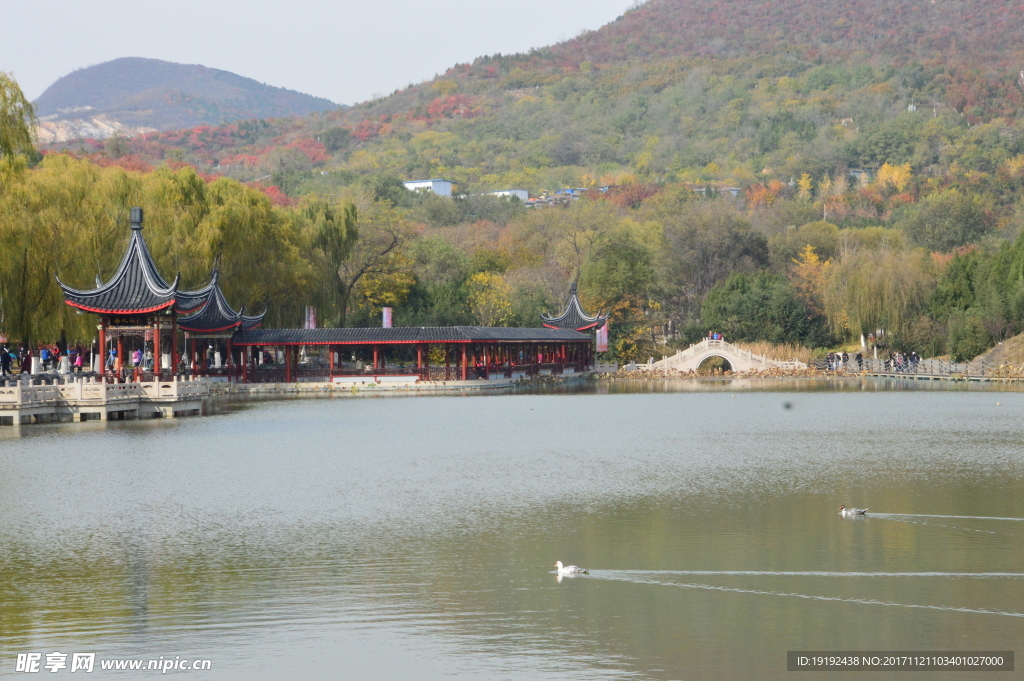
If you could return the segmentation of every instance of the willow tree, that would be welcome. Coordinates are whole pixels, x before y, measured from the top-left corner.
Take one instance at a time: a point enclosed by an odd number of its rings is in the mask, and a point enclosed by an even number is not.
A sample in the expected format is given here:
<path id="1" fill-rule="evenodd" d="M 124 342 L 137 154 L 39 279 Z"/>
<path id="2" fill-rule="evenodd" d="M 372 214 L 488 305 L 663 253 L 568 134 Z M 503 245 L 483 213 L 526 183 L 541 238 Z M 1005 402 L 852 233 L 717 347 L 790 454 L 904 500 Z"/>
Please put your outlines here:
<path id="1" fill-rule="evenodd" d="M 0 302 L 3 330 L 12 338 L 28 344 L 34 341 L 53 341 L 65 336 L 78 340 L 88 333 L 88 317 L 77 315 L 63 304 L 63 297 L 53 277 L 59 276 L 73 285 L 86 288 L 93 286 L 98 272 L 93 268 L 86 237 L 103 218 L 100 208 L 102 200 L 100 168 L 55 157 L 46 161 L 37 169 L 29 171 L 24 167 L 24 159 L 14 164 L 0 164 Z"/>
<path id="2" fill-rule="evenodd" d="M 102 168 L 88 161 L 57 154 L 47 156 L 38 167 L 29 171 L 24 158 L 0 165 L 0 330 L 15 340 L 49 342 L 65 337 L 72 342 L 88 341 L 95 336 L 95 317 L 79 314 L 64 304 L 55 276 L 73 287 L 88 289 L 109 278 L 117 268 L 129 237 L 128 211 L 133 204 L 146 208 L 145 236 L 160 271 L 170 280 L 180 272 L 182 288 L 195 288 L 208 282 L 214 262 L 219 264 L 223 289 L 234 306 L 246 305 L 249 310 L 267 303 L 269 324 L 295 323 L 313 296 L 312 269 L 303 254 L 305 241 L 296 212 L 274 206 L 261 192 L 224 177 L 208 183 L 189 168 L 141 173 L 114 167 Z"/>
<path id="3" fill-rule="evenodd" d="M 33 105 L 26 99 L 20 87 L 10 73 L 0 71 L 0 157 L 12 157 L 21 154 L 30 155 L 34 154 L 33 138 L 37 121 Z"/>
<path id="4" fill-rule="evenodd" d="M 301 214 L 306 223 L 306 228 L 312 250 L 311 257 L 320 272 L 319 280 L 321 284 L 319 301 L 329 307 L 337 310 L 337 326 L 343 328 L 352 284 L 342 268 L 351 255 L 359 237 L 358 224 L 358 212 L 354 203 L 345 200 L 340 204 L 333 204 L 321 198 L 312 198 L 302 207 Z"/>
<path id="5" fill-rule="evenodd" d="M 846 252 L 829 267 L 823 282 L 822 298 L 826 314 L 833 330 L 839 334 L 868 334 L 878 329 L 897 333 L 906 329 L 935 287 L 937 276 L 931 257 L 925 250 L 858 249 Z"/>

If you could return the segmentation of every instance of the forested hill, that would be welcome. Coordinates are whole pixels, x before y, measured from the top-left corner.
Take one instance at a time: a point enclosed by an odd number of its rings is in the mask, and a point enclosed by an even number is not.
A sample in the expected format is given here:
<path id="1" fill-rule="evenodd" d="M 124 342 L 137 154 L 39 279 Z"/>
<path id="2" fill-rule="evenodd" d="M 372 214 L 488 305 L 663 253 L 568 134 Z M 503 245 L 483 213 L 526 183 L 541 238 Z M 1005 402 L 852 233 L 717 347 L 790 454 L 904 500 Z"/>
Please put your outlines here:
<path id="1" fill-rule="evenodd" d="M 926 0 L 892 4 L 874 0 L 793 0 L 788 2 L 651 0 L 598 30 L 557 45 L 517 55 L 489 55 L 455 67 L 433 81 L 411 85 L 381 99 L 296 120 L 262 121 L 138 139 L 127 151 L 151 163 L 170 158 L 253 178 L 272 172 L 288 192 L 299 191 L 300 175 L 320 167 L 345 171 L 340 178 L 382 173 L 404 178 L 444 175 L 470 190 L 515 186 L 537 191 L 567 184 L 607 184 L 629 179 L 727 183 L 738 186 L 776 179 L 787 182 L 805 172 L 815 179 L 839 169 L 910 163 L 916 173 L 940 173 L 955 163 L 964 168 L 962 141 L 989 134 L 1000 148 L 983 158 L 973 153 L 970 162 L 988 173 L 1003 159 L 1020 153 L 1016 117 L 1021 113 L 1024 23 L 1015 19 L 1021 8 L 1004 0 Z M 269 116 L 224 95 L 219 100 L 199 89 L 167 110 L 209 123 L 252 110 L 254 116 Z M 43 115 L 55 108 L 49 92 L 38 101 Z M 228 86 L 227 74 L 203 81 Z M 70 148 L 100 152 L 100 143 Z M 132 98 L 108 96 L 103 106 Z M 972 130 L 981 123 L 997 129 Z"/>
<path id="2" fill-rule="evenodd" d="M 36 100 L 37 112 L 44 123 L 58 124 L 62 122 L 98 118 L 130 128 L 161 130 L 187 128 L 202 124 L 216 125 L 243 119 L 292 116 L 300 116 L 338 107 L 328 100 L 264 84 L 230 72 L 198 65 L 187 65 L 151 59 L 129 57 L 118 59 L 78 70 L 57 80 Z"/>
<path id="3" fill-rule="evenodd" d="M 931 0 L 892 2 L 881 0 L 850 0 L 841 2 L 732 0 L 725 2 L 699 2 L 695 0 L 649 0 L 598 31 L 588 33 L 553 49 L 559 55 L 602 62 L 682 56 L 727 57 L 789 55 L 795 62 L 855 58 L 870 61 L 896 57 L 908 60 L 927 60 L 965 62 L 984 67 L 1012 64 L 1021 51 L 1024 26 L 1019 20 L 1019 2 L 969 0 Z"/>

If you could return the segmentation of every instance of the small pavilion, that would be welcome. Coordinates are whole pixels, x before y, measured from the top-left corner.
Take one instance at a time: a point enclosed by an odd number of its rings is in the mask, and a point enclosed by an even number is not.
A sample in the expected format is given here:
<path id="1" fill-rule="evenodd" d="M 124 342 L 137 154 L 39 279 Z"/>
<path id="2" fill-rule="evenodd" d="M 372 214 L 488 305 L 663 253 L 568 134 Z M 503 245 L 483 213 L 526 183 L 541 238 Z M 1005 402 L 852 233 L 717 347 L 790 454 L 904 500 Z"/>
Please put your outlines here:
<path id="1" fill-rule="evenodd" d="M 142 338 L 142 344 L 152 341 L 153 375 L 158 376 L 165 372 L 174 372 L 179 361 L 176 342 L 178 314 L 192 315 L 200 311 L 208 302 L 216 281 L 196 291 L 179 291 L 180 274 L 170 284 L 159 274 L 143 235 L 143 209 L 134 206 L 130 212 L 131 234 L 127 248 L 118 268 L 112 277 L 104 284 L 97 276 L 97 288 L 86 290 L 72 288 L 57 278 L 67 304 L 80 310 L 98 315 L 99 354 L 98 373 L 106 375 L 107 340 L 116 341 L 116 357 L 113 370 L 116 375 L 122 375 L 125 364 L 125 338 Z M 165 359 L 164 347 L 170 350 Z"/>
<path id="2" fill-rule="evenodd" d="M 560 316 L 554 317 L 542 315 L 543 325 L 548 328 L 555 329 L 571 329 L 581 332 L 602 327 L 607 321 L 607 315 L 588 316 L 583 310 L 577 294 L 577 287 L 574 282 L 571 287 L 565 310 Z"/>

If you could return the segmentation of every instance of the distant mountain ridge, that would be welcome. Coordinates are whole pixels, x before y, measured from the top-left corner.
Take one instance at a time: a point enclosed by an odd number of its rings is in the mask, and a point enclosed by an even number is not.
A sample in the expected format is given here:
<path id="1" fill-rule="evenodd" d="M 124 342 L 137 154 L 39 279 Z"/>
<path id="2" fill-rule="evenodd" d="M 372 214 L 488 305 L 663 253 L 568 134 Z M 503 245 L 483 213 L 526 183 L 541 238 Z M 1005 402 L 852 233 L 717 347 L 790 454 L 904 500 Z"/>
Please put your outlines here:
<path id="1" fill-rule="evenodd" d="M 127 150 L 134 159 L 156 164 L 172 155 L 202 168 L 249 179 L 272 175 L 289 195 L 383 173 L 397 178 L 440 177 L 483 190 L 522 188 L 534 192 L 562 187 L 672 181 L 740 187 L 776 182 L 791 183 L 805 173 L 815 181 L 859 170 L 910 164 L 915 175 L 942 177 L 951 169 L 997 176 L 1004 160 L 1024 156 L 1024 22 L 1015 20 L 1022 6 L 1011 0 L 924 0 L 895 4 L 881 0 L 648 0 L 599 29 L 558 44 L 511 55 L 485 55 L 450 68 L 444 74 L 377 99 L 296 119 L 227 124 L 208 130 L 167 130 L 131 140 Z M 48 149 L 104 153 L 103 143 L 76 143 Z M 866 221 L 892 212 L 877 206 L 861 210 Z"/>
<path id="2" fill-rule="evenodd" d="M 200 125 L 215 125 L 245 119 L 303 116 L 315 112 L 336 109 L 338 105 L 326 99 L 260 83 L 256 80 L 218 69 L 135 57 L 126 57 L 78 70 L 57 80 L 35 102 L 40 122 L 40 139 L 45 142 L 62 141 L 76 137 L 109 137 L 119 132 L 130 135 L 142 132 L 188 128 Z"/>

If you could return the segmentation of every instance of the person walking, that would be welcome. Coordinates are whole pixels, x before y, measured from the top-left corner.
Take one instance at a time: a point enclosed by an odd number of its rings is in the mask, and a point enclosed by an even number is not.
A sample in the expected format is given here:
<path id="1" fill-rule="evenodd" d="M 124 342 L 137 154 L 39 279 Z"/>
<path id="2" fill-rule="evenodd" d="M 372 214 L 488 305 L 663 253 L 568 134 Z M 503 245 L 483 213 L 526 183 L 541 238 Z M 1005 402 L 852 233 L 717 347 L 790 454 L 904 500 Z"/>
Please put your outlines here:
<path id="1" fill-rule="evenodd" d="M 83 357 L 81 352 L 77 352 L 73 364 L 75 372 L 81 374 L 83 365 Z"/>
<path id="2" fill-rule="evenodd" d="M 6 377 L 10 373 L 11 363 L 11 356 L 6 346 L 3 346 L 0 350 L 0 376 Z"/>

